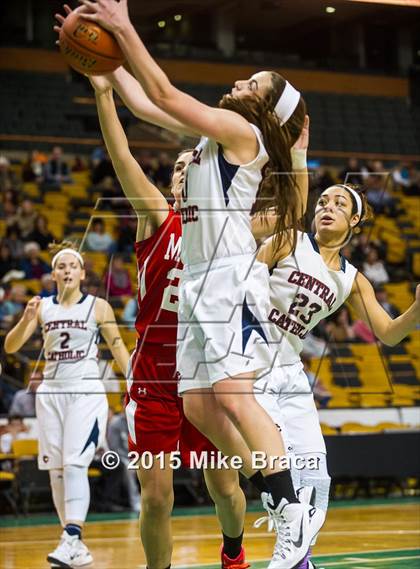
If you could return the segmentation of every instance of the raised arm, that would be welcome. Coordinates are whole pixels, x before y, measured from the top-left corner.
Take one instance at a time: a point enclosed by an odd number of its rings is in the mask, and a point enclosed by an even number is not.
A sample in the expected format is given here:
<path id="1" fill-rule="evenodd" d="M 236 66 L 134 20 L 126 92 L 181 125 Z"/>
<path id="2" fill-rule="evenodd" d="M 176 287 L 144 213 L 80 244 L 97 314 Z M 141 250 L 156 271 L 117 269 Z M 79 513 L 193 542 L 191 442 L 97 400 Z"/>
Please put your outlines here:
<path id="1" fill-rule="evenodd" d="M 363 320 L 373 331 L 377 338 L 383 343 L 390 346 L 396 345 L 409 334 L 415 330 L 420 321 L 420 285 L 417 286 L 415 302 L 402 314 L 398 318 L 392 319 L 379 303 L 376 298 L 374 290 L 371 284 L 363 274 L 358 273 L 354 283 L 352 291 L 348 301 L 351 306 L 359 318 Z"/>
<path id="2" fill-rule="evenodd" d="M 114 311 L 108 302 L 103 299 L 97 298 L 95 305 L 95 316 L 100 328 L 100 332 L 104 338 L 106 343 L 119 367 L 124 377 L 126 377 L 130 355 L 121 337 L 119 329 L 115 319 Z"/>
<path id="3" fill-rule="evenodd" d="M 35 331 L 39 322 L 39 314 L 41 297 L 35 295 L 28 303 L 22 316 L 18 322 L 8 333 L 5 339 L 4 346 L 5 352 L 11 354 L 16 352 L 25 344 Z"/>
<path id="4" fill-rule="evenodd" d="M 150 101 L 140 84 L 130 73 L 121 66 L 117 70 L 105 76 L 111 83 L 114 89 L 122 99 L 127 108 L 138 118 L 145 121 L 180 134 L 191 136 L 198 136 L 198 134 L 188 129 L 178 121 L 160 109 Z M 54 26 L 54 30 L 58 35 L 66 17 L 56 12 L 55 17 L 59 24 Z M 73 11 L 66 3 L 63 7 L 66 16 Z"/>
<path id="5" fill-rule="evenodd" d="M 117 114 L 111 85 L 105 77 L 90 77 L 91 82 L 94 88 L 99 119 L 103 137 L 116 173 L 126 196 L 139 217 L 147 215 L 152 225 L 152 230 L 157 229 L 165 220 L 168 214 L 168 203 L 159 190 L 151 183 L 130 151 L 127 139 Z"/>
<path id="6" fill-rule="evenodd" d="M 79 0 L 84 6 L 83 17 L 91 21 L 97 22 L 114 34 L 135 76 L 144 89 L 149 99 L 158 107 L 185 126 L 188 131 L 192 131 L 216 140 L 228 149 L 234 150 L 240 140 L 243 151 L 256 153 L 257 143 L 255 133 L 244 117 L 229 110 L 210 107 L 200 102 L 172 85 L 165 73 L 152 58 L 130 21 L 128 14 L 127 0 L 99 0 L 95 3 L 88 0 Z"/>
<path id="7" fill-rule="evenodd" d="M 116 71 L 110 73 L 107 77 L 127 108 L 138 118 L 142 120 L 153 124 L 165 129 L 181 134 L 191 136 L 199 136 L 199 133 L 185 127 L 182 123 L 163 111 L 152 102 L 147 96 L 144 90 L 136 78 L 123 67 L 119 67 Z"/>

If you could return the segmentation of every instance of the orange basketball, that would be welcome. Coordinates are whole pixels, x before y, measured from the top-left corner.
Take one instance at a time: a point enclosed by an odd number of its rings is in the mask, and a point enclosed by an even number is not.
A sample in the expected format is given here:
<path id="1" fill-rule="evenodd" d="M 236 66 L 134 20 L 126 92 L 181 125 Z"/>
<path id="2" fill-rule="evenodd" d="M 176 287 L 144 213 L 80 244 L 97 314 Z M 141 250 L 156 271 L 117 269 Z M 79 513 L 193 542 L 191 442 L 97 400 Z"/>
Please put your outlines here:
<path id="1" fill-rule="evenodd" d="M 73 11 L 66 18 L 61 28 L 59 36 L 59 43 L 61 52 L 70 66 L 80 73 L 91 75 L 97 75 L 111 72 L 120 66 L 124 63 L 124 56 L 117 42 L 112 34 L 97 24 L 82 18 L 77 11 Z"/>

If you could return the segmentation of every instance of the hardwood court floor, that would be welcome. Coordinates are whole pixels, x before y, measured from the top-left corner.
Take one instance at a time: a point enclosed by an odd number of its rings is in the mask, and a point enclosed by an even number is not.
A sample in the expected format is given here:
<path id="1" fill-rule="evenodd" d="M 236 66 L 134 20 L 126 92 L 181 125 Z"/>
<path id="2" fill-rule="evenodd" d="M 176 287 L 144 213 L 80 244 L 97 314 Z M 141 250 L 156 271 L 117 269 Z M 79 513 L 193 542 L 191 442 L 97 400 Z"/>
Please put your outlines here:
<path id="1" fill-rule="evenodd" d="M 332 507 L 314 553 L 318 569 L 420 569 L 420 503 L 390 503 L 371 505 L 358 505 L 347 507 Z M 84 534 L 85 540 L 95 559 L 94 569 L 138 569 L 144 567 L 144 557 L 138 536 L 138 522 L 134 519 L 107 521 L 93 521 L 87 524 Z M 212 569 L 221 568 L 217 562 L 219 553 L 220 535 L 216 519 L 213 515 L 176 515 L 173 520 L 174 542 L 173 569 L 199 568 Z M 46 554 L 55 547 L 60 533 L 58 525 L 28 525 L 24 527 L 0 527 L 0 569 L 41 569 L 50 567 L 45 560 Z M 273 537 L 262 528 L 257 530 L 251 525 L 261 513 L 249 512 L 246 519 L 245 538 L 248 560 L 252 562 L 252 569 L 266 569 L 272 551 Z"/>

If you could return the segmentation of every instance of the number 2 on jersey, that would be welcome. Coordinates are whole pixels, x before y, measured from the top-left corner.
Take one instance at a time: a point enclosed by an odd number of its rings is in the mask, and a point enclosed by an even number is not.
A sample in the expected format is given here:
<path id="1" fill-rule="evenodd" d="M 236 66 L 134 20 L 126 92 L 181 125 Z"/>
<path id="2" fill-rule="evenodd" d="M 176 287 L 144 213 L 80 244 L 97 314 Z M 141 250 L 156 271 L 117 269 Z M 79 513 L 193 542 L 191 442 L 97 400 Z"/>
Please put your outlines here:
<path id="1" fill-rule="evenodd" d="M 182 273 L 182 269 L 176 268 L 172 268 L 167 275 L 167 279 L 169 280 L 169 284 L 164 288 L 162 299 L 161 308 L 167 310 L 174 312 L 178 312 L 178 290 L 179 280 Z"/>
<path id="2" fill-rule="evenodd" d="M 60 338 L 62 338 L 62 340 L 60 344 L 60 349 L 64 350 L 68 350 L 69 348 L 69 344 L 70 334 L 66 332 L 64 332 L 60 334 Z"/>

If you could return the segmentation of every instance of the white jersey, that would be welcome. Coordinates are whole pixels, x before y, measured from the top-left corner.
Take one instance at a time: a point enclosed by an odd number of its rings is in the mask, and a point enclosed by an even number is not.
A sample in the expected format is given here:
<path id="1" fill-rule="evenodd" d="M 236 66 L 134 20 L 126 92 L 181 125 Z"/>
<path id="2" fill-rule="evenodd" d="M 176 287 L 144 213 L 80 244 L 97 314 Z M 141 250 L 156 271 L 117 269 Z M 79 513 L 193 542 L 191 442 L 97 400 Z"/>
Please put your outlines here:
<path id="1" fill-rule="evenodd" d="M 279 262 L 273 270 L 270 279 L 270 302 L 269 319 L 273 324 L 271 332 L 278 351 L 278 364 L 282 365 L 295 363 L 300 359 L 299 355 L 302 350 L 302 341 L 310 330 L 314 328 L 320 321 L 335 312 L 345 301 L 350 293 L 358 270 L 344 258 L 340 257 L 341 267 L 339 271 L 330 269 L 323 260 L 316 241 L 311 234 L 298 232 L 297 246 L 295 252 Z"/>
<path id="2" fill-rule="evenodd" d="M 55 296 L 43 298 L 41 302 L 40 315 L 44 345 L 44 355 L 46 362 L 43 374 L 45 379 L 52 380 L 80 381 L 87 379 L 99 379 L 97 339 L 98 335 L 98 327 L 95 316 L 95 305 L 96 297 L 89 295 L 84 295 L 79 302 L 70 307 L 65 307 L 59 304 Z"/>
<path id="3" fill-rule="evenodd" d="M 182 206 L 180 211 L 182 216 L 183 234 L 181 256 L 182 262 L 186 265 L 208 262 L 213 259 L 255 253 L 256 244 L 251 231 L 251 219 L 250 214 L 262 177 L 262 170 L 269 160 L 260 131 L 256 126 L 251 125 L 255 132 L 259 143 L 259 151 L 257 156 L 252 162 L 240 166 L 231 164 L 224 158 L 222 145 L 204 136 L 194 151 L 192 160 L 188 166 L 182 196 Z"/>

